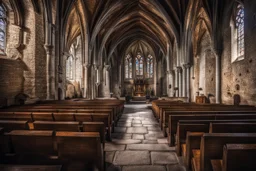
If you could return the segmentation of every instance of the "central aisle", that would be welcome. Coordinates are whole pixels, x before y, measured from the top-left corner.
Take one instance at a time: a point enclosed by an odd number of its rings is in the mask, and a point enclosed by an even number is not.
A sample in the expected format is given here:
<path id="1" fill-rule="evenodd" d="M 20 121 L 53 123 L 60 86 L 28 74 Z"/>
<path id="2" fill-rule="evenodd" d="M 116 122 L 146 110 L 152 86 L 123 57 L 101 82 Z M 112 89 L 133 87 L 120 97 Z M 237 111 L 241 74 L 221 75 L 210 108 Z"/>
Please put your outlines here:
<path id="1" fill-rule="evenodd" d="M 138 103 L 131 104 L 125 105 L 124 112 L 119 121 L 112 136 L 112 142 L 107 142 L 105 147 L 106 155 L 106 161 L 107 171 L 174 171 L 185 171 L 185 169 L 180 161 L 180 158 L 176 155 L 174 147 L 169 147 L 167 144 L 167 138 L 164 137 L 156 120 L 153 115 L 150 105 L 143 104 L 138 102 Z"/>

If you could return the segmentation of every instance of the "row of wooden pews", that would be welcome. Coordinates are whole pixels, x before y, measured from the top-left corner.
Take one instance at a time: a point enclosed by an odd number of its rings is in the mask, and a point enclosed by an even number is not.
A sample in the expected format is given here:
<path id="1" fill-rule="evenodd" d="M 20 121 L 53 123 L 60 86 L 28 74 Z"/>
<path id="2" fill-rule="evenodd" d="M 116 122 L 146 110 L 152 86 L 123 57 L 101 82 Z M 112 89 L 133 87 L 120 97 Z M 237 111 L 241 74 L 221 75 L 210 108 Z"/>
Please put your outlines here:
<path id="1" fill-rule="evenodd" d="M 0 168 L 7 170 L 11 170 L 16 168 L 32 170 L 36 170 L 37 165 L 42 165 L 53 170 L 73 170 L 105 170 L 104 166 L 105 162 L 104 150 L 105 138 L 111 141 L 111 133 L 124 108 L 124 102 L 117 100 L 91 100 L 93 101 L 82 100 L 74 101 L 70 100 L 68 101 L 46 101 L 38 104 L 12 107 L 6 108 L 0 110 L 0 130 L 1 134 L 0 147 Z"/>
<path id="2" fill-rule="evenodd" d="M 183 156 L 184 162 L 188 170 L 199 171 L 212 171 L 256 170 L 256 166 L 255 159 L 256 155 L 255 151 L 256 143 L 256 109 L 252 106 L 236 106 L 215 104 L 211 105 L 210 104 L 202 105 L 193 103 L 171 102 L 166 100 L 162 101 L 153 101 L 152 106 L 155 116 L 158 120 L 164 134 L 168 136 L 169 145 L 172 146 L 176 145 L 177 154 Z"/>

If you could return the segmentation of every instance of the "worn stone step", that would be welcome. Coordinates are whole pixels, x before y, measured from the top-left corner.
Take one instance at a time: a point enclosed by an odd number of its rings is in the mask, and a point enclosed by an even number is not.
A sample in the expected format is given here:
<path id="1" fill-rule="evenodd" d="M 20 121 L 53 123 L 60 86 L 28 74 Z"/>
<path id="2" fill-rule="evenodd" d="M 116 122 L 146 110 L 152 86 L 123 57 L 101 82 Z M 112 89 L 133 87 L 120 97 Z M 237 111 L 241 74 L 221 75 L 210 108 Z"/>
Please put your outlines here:
<path id="1" fill-rule="evenodd" d="M 138 144 L 142 142 L 141 140 L 129 139 L 112 139 L 112 143 L 115 144 L 125 144 L 123 145 L 128 144 Z"/>
<path id="2" fill-rule="evenodd" d="M 149 165 L 150 163 L 150 153 L 147 151 L 117 151 L 115 157 L 113 164 L 116 165 L 120 166 L 125 165 Z"/>
<path id="3" fill-rule="evenodd" d="M 175 152 L 151 152 L 151 156 L 152 164 L 157 165 L 157 164 L 161 165 L 170 164 L 177 164 L 179 163 L 178 158 Z"/>
<path id="4" fill-rule="evenodd" d="M 166 171 L 166 168 L 163 166 L 158 166 L 147 165 L 143 166 L 124 166 L 122 170 L 123 171 Z"/>
<path id="5" fill-rule="evenodd" d="M 170 147 L 166 144 L 129 144 L 131 145 L 127 145 L 126 149 L 129 150 L 135 150 L 150 151 L 175 151 L 175 147 Z"/>

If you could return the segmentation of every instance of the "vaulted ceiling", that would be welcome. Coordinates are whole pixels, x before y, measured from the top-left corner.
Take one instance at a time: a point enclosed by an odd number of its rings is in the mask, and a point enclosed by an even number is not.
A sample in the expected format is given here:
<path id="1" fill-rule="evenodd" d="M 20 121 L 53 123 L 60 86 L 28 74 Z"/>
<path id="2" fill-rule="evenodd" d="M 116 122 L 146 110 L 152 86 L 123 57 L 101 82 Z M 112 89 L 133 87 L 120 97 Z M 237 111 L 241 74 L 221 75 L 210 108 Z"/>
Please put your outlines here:
<path id="1" fill-rule="evenodd" d="M 86 16 L 86 26 L 90 37 L 89 44 L 91 48 L 97 48 L 98 56 L 105 56 L 108 60 L 115 51 L 123 52 L 127 52 L 127 49 L 132 47 L 131 45 L 138 40 L 145 43 L 141 43 L 144 45 L 150 46 L 153 51 L 159 54 L 159 51 L 163 56 L 167 55 L 168 47 L 173 47 L 176 41 L 178 47 L 183 43 L 186 36 L 186 30 L 191 30 L 192 21 L 197 13 L 203 6 L 211 23 L 217 19 L 215 13 L 222 10 L 223 6 L 227 3 L 226 0 L 145 0 L 66 0 L 62 0 L 61 17 L 70 23 L 66 25 L 68 36 L 73 39 L 82 31 L 77 25 L 81 25 L 82 18 Z M 79 11 L 80 7 L 85 11 L 83 17 Z"/>

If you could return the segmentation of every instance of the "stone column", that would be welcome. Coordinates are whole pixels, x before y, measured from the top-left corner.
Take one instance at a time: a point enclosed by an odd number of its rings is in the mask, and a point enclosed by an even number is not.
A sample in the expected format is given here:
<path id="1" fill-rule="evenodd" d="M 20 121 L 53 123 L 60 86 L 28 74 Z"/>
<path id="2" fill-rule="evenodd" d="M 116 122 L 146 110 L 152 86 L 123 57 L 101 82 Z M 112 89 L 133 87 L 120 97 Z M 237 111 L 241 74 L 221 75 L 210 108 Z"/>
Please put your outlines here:
<path id="1" fill-rule="evenodd" d="M 86 98 L 91 99 L 92 99 L 91 94 L 91 85 L 90 87 L 91 79 L 91 64 L 87 64 L 86 67 L 86 77 L 87 75 L 85 87 L 86 91 Z"/>
<path id="2" fill-rule="evenodd" d="M 110 97 L 110 72 L 111 66 L 109 65 L 105 65 L 106 77 L 105 82 L 106 80 L 105 85 L 106 83 L 105 88 L 105 92 L 106 90 L 105 94 L 109 97 Z"/>
<path id="3" fill-rule="evenodd" d="M 186 97 L 187 95 L 187 76 L 186 67 L 184 64 L 182 68 L 183 71 L 182 76 L 183 76 L 182 79 L 183 79 L 182 82 L 183 83 L 182 86 L 182 97 Z"/>
<path id="4" fill-rule="evenodd" d="M 186 97 L 188 97 L 188 100 L 190 103 L 191 99 L 191 94 L 190 96 L 191 92 L 190 85 L 191 87 L 190 73 L 191 66 L 188 64 L 185 65 L 186 71 L 186 78 L 187 76 L 186 85 L 187 83 L 186 88 Z"/>
<path id="5" fill-rule="evenodd" d="M 62 77 L 61 75 L 62 79 L 62 84 L 60 85 L 62 90 L 63 94 L 62 100 L 64 100 L 66 95 L 66 64 L 67 60 L 70 56 L 72 54 L 70 54 L 66 52 L 65 51 L 63 55 L 62 66 Z"/>
<path id="6" fill-rule="evenodd" d="M 51 100 L 55 99 L 55 60 L 52 55 L 53 51 L 53 46 L 49 45 L 45 45 L 44 47 L 46 51 L 47 56 L 46 57 L 46 74 L 47 90 L 47 95 L 46 99 L 49 100 Z"/>
<path id="7" fill-rule="evenodd" d="M 218 55 L 216 55 L 216 102 L 217 104 L 221 103 L 221 63 L 220 56 Z"/>
<path id="8" fill-rule="evenodd" d="M 87 82 L 88 84 L 87 77 L 87 68 L 85 64 L 83 64 L 83 70 L 84 74 L 82 75 L 84 75 L 83 80 L 84 78 L 83 82 L 84 86 L 82 87 L 84 87 L 83 98 L 86 98 L 87 96 Z"/>
<path id="9" fill-rule="evenodd" d="M 166 79 L 167 79 L 166 83 L 167 89 L 166 87 L 167 91 L 167 97 L 170 97 L 170 93 L 169 86 L 170 82 L 170 78 L 169 74 L 170 76 L 170 71 L 166 71 Z"/>
<path id="10" fill-rule="evenodd" d="M 96 93 L 95 91 L 95 97 L 99 97 L 99 91 L 100 79 L 99 66 L 95 65 L 94 64 L 94 68 L 96 73 L 95 78 L 95 83 L 94 81 L 95 84 Z"/>
<path id="11" fill-rule="evenodd" d="M 174 89 L 175 93 L 175 97 L 178 97 L 179 95 L 179 88 L 178 90 L 179 86 L 179 82 L 178 71 L 178 66 L 175 70 L 175 85 Z"/>
<path id="12" fill-rule="evenodd" d="M 182 68 L 181 67 L 177 67 L 178 73 L 178 88 L 179 94 L 178 92 L 178 97 L 182 97 Z"/>

